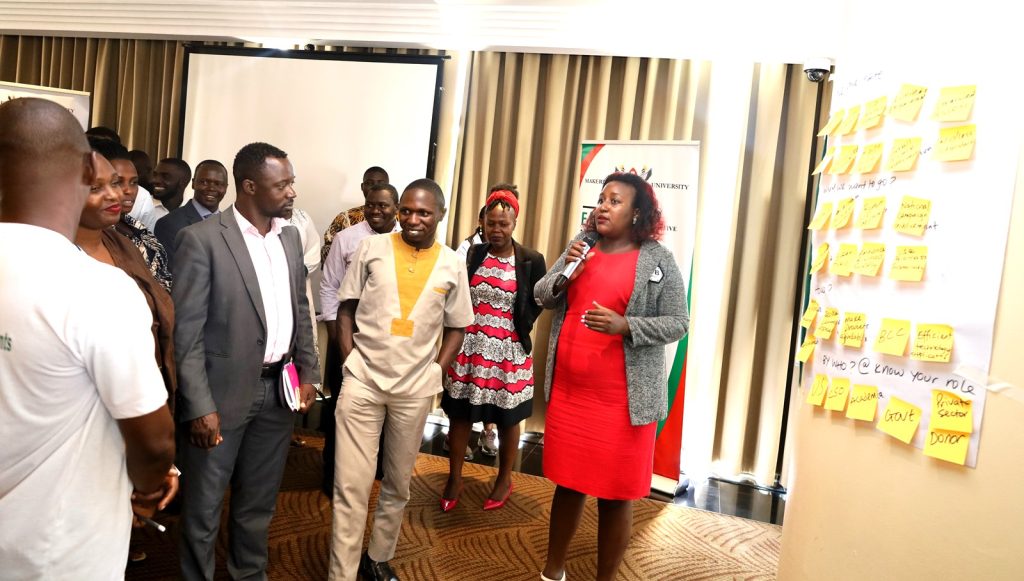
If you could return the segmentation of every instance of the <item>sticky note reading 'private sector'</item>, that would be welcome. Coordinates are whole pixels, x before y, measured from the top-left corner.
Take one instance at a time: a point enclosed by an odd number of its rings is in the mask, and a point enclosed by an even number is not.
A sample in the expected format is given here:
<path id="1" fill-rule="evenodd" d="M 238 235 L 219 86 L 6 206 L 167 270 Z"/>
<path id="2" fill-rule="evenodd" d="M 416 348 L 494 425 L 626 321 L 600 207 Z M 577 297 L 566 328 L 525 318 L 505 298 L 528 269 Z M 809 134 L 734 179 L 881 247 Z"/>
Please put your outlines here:
<path id="1" fill-rule="evenodd" d="M 888 116 L 895 119 L 906 122 L 914 122 L 916 119 L 922 107 L 928 88 L 911 84 L 903 84 L 893 101 L 889 109 Z"/>
<path id="2" fill-rule="evenodd" d="M 873 350 L 882 353 L 902 357 L 905 353 L 910 334 L 910 321 L 897 319 L 883 318 L 882 323 L 874 344 Z"/>
<path id="3" fill-rule="evenodd" d="M 973 433 L 973 423 L 972 400 L 962 398 L 954 393 L 938 389 L 932 389 L 932 400 L 930 428 L 966 433 Z"/>
<path id="4" fill-rule="evenodd" d="M 911 196 L 904 196 L 894 224 L 894 229 L 898 232 L 918 237 L 923 235 L 930 219 L 931 201 L 927 199 L 919 198 Z"/>
<path id="5" fill-rule="evenodd" d="M 919 361 L 949 363 L 953 349 L 954 331 L 950 325 L 942 324 L 928 324 L 918 323 L 915 329 L 915 340 L 911 352 L 911 358 Z"/>
<path id="6" fill-rule="evenodd" d="M 835 411 L 843 411 L 846 407 L 847 400 L 849 393 L 850 380 L 846 378 L 837 378 L 831 379 L 831 385 L 827 393 L 824 407 L 828 410 Z"/>
<path id="7" fill-rule="evenodd" d="M 858 348 L 862 347 L 863 343 L 866 325 L 866 314 L 862 313 L 847 312 L 844 315 L 843 321 L 839 336 L 841 344 L 848 347 Z"/>
<path id="8" fill-rule="evenodd" d="M 970 434 L 930 428 L 927 435 L 923 452 L 927 456 L 960 465 L 965 464 L 970 441 Z"/>
<path id="9" fill-rule="evenodd" d="M 879 396 L 878 388 L 874 386 L 860 385 L 853 385 L 847 408 L 846 416 L 852 419 L 862 421 L 874 421 L 876 413 Z"/>
<path id="10" fill-rule="evenodd" d="M 908 402 L 895 397 L 890 397 L 887 404 L 877 425 L 877 429 L 896 438 L 905 443 L 910 444 L 921 420 L 921 409 Z"/>
<path id="11" fill-rule="evenodd" d="M 886 209 L 886 203 L 887 199 L 884 195 L 879 197 L 867 198 L 863 200 L 861 212 L 858 217 L 855 224 L 856 228 L 868 230 L 880 228 L 883 216 Z"/>

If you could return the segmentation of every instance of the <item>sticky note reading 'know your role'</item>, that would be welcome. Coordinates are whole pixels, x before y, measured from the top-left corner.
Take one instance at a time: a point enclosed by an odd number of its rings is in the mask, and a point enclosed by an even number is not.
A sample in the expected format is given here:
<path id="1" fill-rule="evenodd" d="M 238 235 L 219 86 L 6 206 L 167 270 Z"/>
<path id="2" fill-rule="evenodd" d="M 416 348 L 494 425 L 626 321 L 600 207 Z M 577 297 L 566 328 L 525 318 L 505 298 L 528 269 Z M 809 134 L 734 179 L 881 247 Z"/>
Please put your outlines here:
<path id="1" fill-rule="evenodd" d="M 908 402 L 895 397 L 890 397 L 888 403 L 879 420 L 876 428 L 908 444 L 911 442 L 921 420 L 921 409 Z"/>

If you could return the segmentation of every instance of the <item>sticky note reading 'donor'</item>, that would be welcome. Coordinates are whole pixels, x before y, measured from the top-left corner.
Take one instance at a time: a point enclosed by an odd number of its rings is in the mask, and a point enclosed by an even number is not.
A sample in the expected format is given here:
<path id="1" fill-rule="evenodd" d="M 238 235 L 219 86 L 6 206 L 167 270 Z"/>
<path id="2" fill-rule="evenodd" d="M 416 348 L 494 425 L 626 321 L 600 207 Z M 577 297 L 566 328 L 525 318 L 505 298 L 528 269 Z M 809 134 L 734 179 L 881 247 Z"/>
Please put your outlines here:
<path id="1" fill-rule="evenodd" d="M 921 409 L 908 402 L 895 397 L 890 397 L 887 405 L 877 425 L 878 429 L 908 444 L 911 442 L 921 420 Z"/>
<path id="2" fill-rule="evenodd" d="M 965 463 L 968 451 L 971 435 L 967 433 L 962 433 L 938 429 L 930 428 L 925 440 L 924 455 L 960 465 Z"/>

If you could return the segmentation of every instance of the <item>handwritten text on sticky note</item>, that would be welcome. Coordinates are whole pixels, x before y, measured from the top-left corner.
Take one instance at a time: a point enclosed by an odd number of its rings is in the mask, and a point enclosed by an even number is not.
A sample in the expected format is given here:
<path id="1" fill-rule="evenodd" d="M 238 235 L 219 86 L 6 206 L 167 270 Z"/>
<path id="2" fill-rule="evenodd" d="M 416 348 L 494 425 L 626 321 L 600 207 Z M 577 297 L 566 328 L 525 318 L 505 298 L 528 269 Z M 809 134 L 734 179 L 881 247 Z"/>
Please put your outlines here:
<path id="1" fill-rule="evenodd" d="M 921 138 L 917 137 L 910 138 L 899 138 L 895 139 L 889 154 L 885 168 L 888 171 L 898 172 L 907 171 L 913 169 L 920 152 L 921 142 Z"/>
<path id="2" fill-rule="evenodd" d="M 866 314 L 862 313 L 847 312 L 844 316 L 839 338 L 841 343 L 846 347 L 860 348 L 863 343 L 866 325 Z"/>
<path id="3" fill-rule="evenodd" d="M 911 352 L 911 358 L 920 361 L 949 363 L 953 349 L 954 331 L 951 326 L 944 324 L 928 324 L 918 323 L 915 329 L 915 340 Z"/>
<path id="4" fill-rule="evenodd" d="M 910 333 L 910 321 L 887 318 L 883 318 L 881 327 L 874 343 L 874 351 L 895 356 L 903 356 L 906 350 L 906 346 L 908 342 Z"/>
<path id="5" fill-rule="evenodd" d="M 914 282 L 920 282 L 923 278 L 927 263 L 928 251 L 928 246 L 898 246 L 893 264 L 890 270 L 890 278 L 897 281 Z"/>
<path id="6" fill-rule="evenodd" d="M 939 389 L 933 389 L 930 427 L 934 429 L 940 429 L 965 433 L 973 433 L 973 423 L 972 400 L 962 398 L 954 393 Z"/>
<path id="7" fill-rule="evenodd" d="M 922 236 L 924 233 L 930 219 L 931 201 L 927 199 L 919 198 L 911 196 L 904 196 L 894 224 L 894 229 L 898 232 L 914 236 Z"/>
<path id="8" fill-rule="evenodd" d="M 857 218 L 855 226 L 858 228 L 868 230 L 880 227 L 886 207 L 886 196 L 878 196 L 880 197 L 867 198 L 863 200 L 861 212 Z"/>
<path id="9" fill-rule="evenodd" d="M 878 429 L 904 442 L 909 444 L 912 439 L 921 420 L 921 409 L 908 402 L 895 397 L 890 397 L 887 405 L 877 425 Z"/>
<path id="10" fill-rule="evenodd" d="M 846 416 L 854 420 L 867 421 L 874 421 L 876 413 L 879 396 L 878 388 L 874 386 L 860 385 L 854 384 L 852 390 L 847 409 Z"/>

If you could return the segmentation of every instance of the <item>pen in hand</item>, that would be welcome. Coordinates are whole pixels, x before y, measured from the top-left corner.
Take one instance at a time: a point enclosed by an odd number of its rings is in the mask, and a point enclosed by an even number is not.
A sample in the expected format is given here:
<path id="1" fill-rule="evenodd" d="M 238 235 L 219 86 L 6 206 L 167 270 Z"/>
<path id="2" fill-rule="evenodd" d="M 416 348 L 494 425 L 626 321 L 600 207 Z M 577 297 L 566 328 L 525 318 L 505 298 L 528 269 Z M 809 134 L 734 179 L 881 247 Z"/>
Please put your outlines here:
<path id="1" fill-rule="evenodd" d="M 163 525 L 149 518 L 144 516 L 136 515 L 136 519 L 137 518 L 144 523 L 156 529 L 162 533 L 167 531 L 166 526 Z"/>

